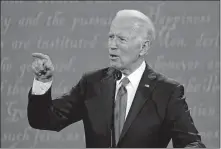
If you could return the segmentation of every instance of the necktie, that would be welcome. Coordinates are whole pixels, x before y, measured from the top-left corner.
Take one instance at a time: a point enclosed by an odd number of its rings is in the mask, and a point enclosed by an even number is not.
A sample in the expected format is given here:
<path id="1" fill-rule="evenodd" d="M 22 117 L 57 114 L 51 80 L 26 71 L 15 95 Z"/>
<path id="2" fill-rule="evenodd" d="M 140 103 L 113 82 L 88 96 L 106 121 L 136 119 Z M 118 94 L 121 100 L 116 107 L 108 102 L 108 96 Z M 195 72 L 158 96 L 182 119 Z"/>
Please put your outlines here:
<path id="1" fill-rule="evenodd" d="M 129 82 L 129 79 L 126 77 L 124 77 L 121 82 L 121 85 L 117 93 L 116 99 L 115 101 L 114 116 L 114 120 L 115 136 L 115 140 L 116 144 L 118 143 L 121 132 L 122 131 L 125 120 L 126 111 L 127 103 L 127 93 L 126 86 Z"/>

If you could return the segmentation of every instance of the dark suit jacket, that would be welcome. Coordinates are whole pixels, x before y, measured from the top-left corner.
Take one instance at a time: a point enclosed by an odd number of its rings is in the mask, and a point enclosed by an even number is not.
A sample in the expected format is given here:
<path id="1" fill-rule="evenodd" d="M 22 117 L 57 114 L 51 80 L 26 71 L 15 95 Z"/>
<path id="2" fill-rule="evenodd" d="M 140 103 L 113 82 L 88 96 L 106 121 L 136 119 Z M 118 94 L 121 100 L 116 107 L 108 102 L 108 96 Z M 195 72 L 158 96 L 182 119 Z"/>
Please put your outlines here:
<path id="1" fill-rule="evenodd" d="M 155 72 L 147 65 L 139 85 L 133 102 L 125 123 L 119 142 L 115 147 L 132 148 L 156 148 L 166 147 L 172 137 L 173 147 L 206 147 L 201 143 L 201 139 L 190 115 L 184 95 L 184 87 L 177 82 L 167 79 L 162 75 Z M 70 90 L 70 92 L 55 100 L 51 100 L 51 88 L 43 95 L 31 95 L 31 89 L 29 93 L 28 116 L 30 126 L 37 129 L 58 131 L 71 124 L 80 120 L 83 120 L 85 132 L 86 143 L 86 147 L 92 147 L 96 148 L 100 147 L 105 148 L 110 147 L 113 134 L 112 123 L 112 115 L 115 90 L 115 81 L 112 74 L 111 76 L 109 73 L 110 68 L 106 68 L 84 75 L 77 85 Z M 150 85 L 148 87 L 144 85 Z"/>

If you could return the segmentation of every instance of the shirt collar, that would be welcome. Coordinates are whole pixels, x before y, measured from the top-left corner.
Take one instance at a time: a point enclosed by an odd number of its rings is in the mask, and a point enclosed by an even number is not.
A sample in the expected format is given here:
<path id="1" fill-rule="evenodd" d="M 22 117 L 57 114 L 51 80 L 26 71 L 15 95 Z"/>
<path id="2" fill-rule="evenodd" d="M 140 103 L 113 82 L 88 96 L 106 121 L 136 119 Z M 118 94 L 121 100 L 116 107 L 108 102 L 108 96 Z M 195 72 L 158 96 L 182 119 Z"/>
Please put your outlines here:
<path id="1" fill-rule="evenodd" d="M 144 60 L 141 65 L 133 72 L 128 76 L 128 78 L 133 87 L 139 86 L 138 85 L 139 83 L 144 71 L 145 71 L 146 65 Z M 121 81 L 125 76 L 123 73 L 121 79 L 116 82 L 118 86 L 121 82 Z"/>

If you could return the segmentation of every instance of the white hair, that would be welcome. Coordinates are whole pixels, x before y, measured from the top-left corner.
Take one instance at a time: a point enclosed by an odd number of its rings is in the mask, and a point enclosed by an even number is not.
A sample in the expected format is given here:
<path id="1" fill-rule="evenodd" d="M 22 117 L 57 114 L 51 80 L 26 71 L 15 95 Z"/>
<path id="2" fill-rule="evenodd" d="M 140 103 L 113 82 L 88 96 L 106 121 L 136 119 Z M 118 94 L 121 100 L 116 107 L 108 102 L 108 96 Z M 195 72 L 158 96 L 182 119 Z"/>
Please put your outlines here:
<path id="1" fill-rule="evenodd" d="M 149 42 L 152 42 L 156 37 L 155 28 L 153 24 L 153 23 L 150 18 L 141 12 L 137 10 L 133 10 L 125 9 L 123 10 L 121 10 L 117 12 L 116 17 L 133 17 L 139 20 L 139 24 L 137 21 L 136 24 L 138 26 L 143 26 L 143 27 L 145 30 L 146 35 L 145 35 L 148 40 L 152 40 Z M 151 39 L 148 38 L 150 37 Z"/>

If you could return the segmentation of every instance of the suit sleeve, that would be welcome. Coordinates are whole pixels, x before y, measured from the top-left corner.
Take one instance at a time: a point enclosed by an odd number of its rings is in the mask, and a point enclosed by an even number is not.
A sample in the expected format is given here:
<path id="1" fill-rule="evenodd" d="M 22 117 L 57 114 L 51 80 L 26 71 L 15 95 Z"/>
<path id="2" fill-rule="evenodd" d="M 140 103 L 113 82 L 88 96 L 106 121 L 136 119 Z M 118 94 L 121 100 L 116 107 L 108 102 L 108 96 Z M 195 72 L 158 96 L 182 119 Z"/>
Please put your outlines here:
<path id="1" fill-rule="evenodd" d="M 186 102 L 184 95 L 184 87 L 181 85 L 177 85 L 174 90 L 171 96 L 168 106 L 168 116 L 171 123 L 171 130 L 170 130 L 173 143 L 173 147 L 178 148 L 191 147 L 201 148 L 205 148 L 205 145 L 201 142 L 201 138 L 195 126 Z"/>
<path id="2" fill-rule="evenodd" d="M 27 110 L 28 119 L 30 126 L 37 129 L 48 130 L 59 131 L 65 127 L 73 123 L 83 119 L 85 111 L 84 100 L 86 81 L 82 78 L 77 85 L 72 88 L 69 92 L 60 97 L 53 100 L 52 101 L 51 92 L 51 87 L 45 94 L 41 95 L 33 95 L 32 92 L 32 88 L 31 88 L 28 96 L 29 100 Z"/>

